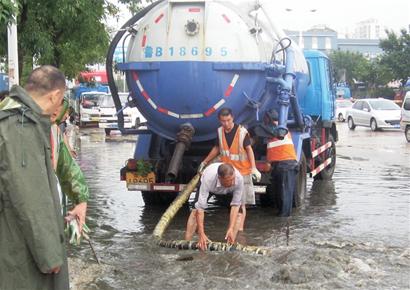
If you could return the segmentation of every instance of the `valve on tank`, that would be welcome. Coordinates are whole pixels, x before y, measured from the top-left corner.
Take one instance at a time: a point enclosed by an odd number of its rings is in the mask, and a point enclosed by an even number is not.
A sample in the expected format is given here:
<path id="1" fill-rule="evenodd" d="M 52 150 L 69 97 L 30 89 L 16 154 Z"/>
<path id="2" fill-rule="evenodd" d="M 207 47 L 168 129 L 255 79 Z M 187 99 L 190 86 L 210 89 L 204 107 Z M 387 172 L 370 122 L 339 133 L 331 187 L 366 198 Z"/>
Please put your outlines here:
<path id="1" fill-rule="evenodd" d="M 185 26 L 185 31 L 187 35 L 192 36 L 193 36 L 199 33 L 200 26 L 198 22 L 193 19 L 192 20 L 188 20 L 186 25 Z"/>

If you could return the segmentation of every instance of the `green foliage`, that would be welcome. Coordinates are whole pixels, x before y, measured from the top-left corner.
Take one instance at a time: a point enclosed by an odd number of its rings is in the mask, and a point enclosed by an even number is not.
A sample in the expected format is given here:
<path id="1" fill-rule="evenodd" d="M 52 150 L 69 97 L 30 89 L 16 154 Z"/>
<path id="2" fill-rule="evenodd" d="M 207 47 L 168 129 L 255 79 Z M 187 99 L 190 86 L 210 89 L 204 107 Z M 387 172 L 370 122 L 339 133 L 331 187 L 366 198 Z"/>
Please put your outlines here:
<path id="1" fill-rule="evenodd" d="M 143 176 L 147 176 L 151 171 L 152 173 L 152 167 L 151 163 L 148 162 L 143 160 L 137 160 L 137 162 L 136 166 L 137 166 L 136 170 L 138 175 Z"/>
<path id="2" fill-rule="evenodd" d="M 104 23 L 106 15 L 114 15 L 119 12 L 116 7 L 105 0 L 19 0 L 19 15 L 17 19 L 19 48 L 19 67 L 23 82 L 25 73 L 31 70 L 33 61 L 36 65 L 49 64 L 57 66 L 69 77 L 74 77 L 89 64 L 102 63 L 105 59 L 109 43 L 109 35 Z M 0 50 L 0 57 L 5 56 L 7 52 L 4 45 L 7 41 L 5 30 L 0 30 Z M 0 3 L 9 2 L 5 0 L 0 0 Z"/>
<path id="3" fill-rule="evenodd" d="M 345 81 L 351 84 L 354 82 L 353 79 L 357 80 L 361 80 L 365 74 L 368 66 L 368 62 L 362 54 L 356 52 L 344 51 L 333 51 L 329 56 L 332 62 L 333 67 L 335 75 L 338 77 L 337 81 L 341 81 L 341 76 L 344 72 L 346 80 Z"/>
<path id="4" fill-rule="evenodd" d="M 13 21 L 13 15 L 16 15 L 18 12 L 18 5 L 13 3 L 11 0 L 0 0 L 0 27 L 2 27 L 9 23 L 9 22 Z"/>
<path id="5" fill-rule="evenodd" d="M 371 90 L 370 91 L 369 96 L 373 98 L 381 97 L 389 99 L 393 99 L 395 95 L 395 91 L 391 88 L 386 87 L 382 87 L 380 88 L 375 88 Z"/>
<path id="6" fill-rule="evenodd" d="M 126 5 L 129 10 L 132 14 L 135 14 L 142 9 L 147 6 L 154 2 L 156 0 L 144 0 L 145 4 L 141 2 L 143 1 L 141 0 L 119 0 L 119 2 Z"/>
<path id="7" fill-rule="evenodd" d="M 380 48 L 382 48 L 385 54 L 382 56 L 381 63 L 387 67 L 392 71 L 394 75 L 394 79 L 402 81 L 403 86 L 409 76 L 410 78 L 410 36 L 409 32 L 403 29 L 400 33 L 400 35 L 396 35 L 394 32 L 386 31 L 388 37 L 380 42 Z"/>
<path id="8" fill-rule="evenodd" d="M 368 88 L 374 88 L 385 85 L 393 79 L 392 69 L 382 62 L 380 58 L 369 60 L 359 53 L 343 51 L 335 51 L 330 54 L 334 70 L 335 75 L 338 76 L 338 81 L 341 81 L 341 75 L 345 73 L 346 80 L 351 86 L 355 83 L 354 80 L 366 83 Z"/>

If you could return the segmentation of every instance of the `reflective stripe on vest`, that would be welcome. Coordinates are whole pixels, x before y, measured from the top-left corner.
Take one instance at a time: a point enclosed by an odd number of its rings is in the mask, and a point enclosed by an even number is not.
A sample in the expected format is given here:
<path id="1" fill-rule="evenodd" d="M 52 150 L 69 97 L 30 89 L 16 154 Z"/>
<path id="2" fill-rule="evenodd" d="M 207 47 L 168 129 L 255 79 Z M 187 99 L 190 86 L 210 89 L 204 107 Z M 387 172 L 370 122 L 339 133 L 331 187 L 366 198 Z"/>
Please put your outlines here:
<path id="1" fill-rule="evenodd" d="M 243 147 L 243 142 L 245 138 L 248 133 L 246 129 L 241 126 L 239 126 L 236 132 L 230 148 L 228 146 L 223 128 L 223 127 L 218 128 L 219 148 L 220 149 L 221 161 L 223 162 L 232 164 L 242 175 L 249 175 L 251 172 L 251 165 L 247 155 L 246 151 Z"/>
<path id="2" fill-rule="evenodd" d="M 294 146 L 292 140 L 290 132 L 288 132 L 288 133 L 283 140 L 277 139 L 279 138 L 274 138 L 270 139 L 270 142 L 268 142 L 267 147 L 267 160 L 270 161 L 278 161 L 293 160 L 297 160 Z"/>

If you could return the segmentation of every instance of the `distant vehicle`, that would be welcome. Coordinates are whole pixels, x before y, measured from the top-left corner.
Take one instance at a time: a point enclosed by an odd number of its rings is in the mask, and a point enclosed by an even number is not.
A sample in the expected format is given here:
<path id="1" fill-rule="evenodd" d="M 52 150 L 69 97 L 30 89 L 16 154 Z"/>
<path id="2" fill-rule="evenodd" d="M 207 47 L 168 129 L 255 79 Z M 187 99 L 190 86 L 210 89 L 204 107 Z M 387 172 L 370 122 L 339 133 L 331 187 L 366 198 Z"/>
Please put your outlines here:
<path id="1" fill-rule="evenodd" d="M 70 103 L 74 108 L 79 118 L 76 120 L 80 126 L 93 125 L 98 125 L 99 117 L 98 105 L 99 99 L 102 96 L 109 94 L 109 87 L 104 85 L 96 84 L 97 85 L 92 85 L 88 83 L 81 83 L 81 84 L 71 89 L 70 94 Z"/>
<path id="2" fill-rule="evenodd" d="M 350 99 L 351 97 L 351 91 L 347 84 L 343 83 L 339 83 L 335 85 L 336 95 L 337 98 Z"/>
<path id="3" fill-rule="evenodd" d="M 112 130 L 118 129 L 118 121 L 117 114 L 114 102 L 111 95 L 107 95 L 100 99 L 99 106 L 100 115 L 99 122 L 99 128 L 104 128 L 106 135 L 109 135 Z M 146 122 L 145 118 L 142 115 L 137 108 L 128 107 L 123 110 L 124 120 L 124 128 L 138 128 L 142 122 Z M 122 107 L 126 106 L 128 95 L 128 93 L 118 93 L 121 101 Z"/>
<path id="4" fill-rule="evenodd" d="M 93 83 L 108 84 L 106 71 L 92 71 L 88 72 L 80 72 L 79 76 L 80 82 L 85 83 Z"/>
<path id="5" fill-rule="evenodd" d="M 346 120 L 346 110 L 352 107 L 353 104 L 352 101 L 351 101 L 347 99 L 337 99 L 336 102 L 336 111 L 335 116 L 337 117 L 338 121 L 343 122 Z"/>
<path id="6" fill-rule="evenodd" d="M 4 73 L 0 73 L 0 92 L 4 91 L 8 91 L 9 89 L 9 79 L 8 75 Z"/>
<path id="7" fill-rule="evenodd" d="M 370 127 L 372 131 L 376 131 L 380 129 L 400 129 L 400 117 L 401 111 L 399 106 L 393 102 L 393 101 L 381 98 L 377 99 L 362 99 L 358 100 L 353 104 L 352 108 L 348 109 L 346 113 L 347 116 L 348 126 L 351 130 L 354 130 L 356 126 L 361 126 Z"/>
<path id="8" fill-rule="evenodd" d="M 100 117 L 99 104 L 100 100 L 110 95 L 106 93 L 102 92 L 85 92 L 81 94 L 78 104 L 77 102 L 77 107 L 79 114 L 79 124 L 82 128 L 82 126 L 93 125 L 97 125 L 99 121 Z"/>
<path id="9" fill-rule="evenodd" d="M 404 130 L 405 135 L 407 142 L 410 142 L 410 91 L 405 95 L 401 110 L 401 120 L 400 124 L 403 131 Z"/>

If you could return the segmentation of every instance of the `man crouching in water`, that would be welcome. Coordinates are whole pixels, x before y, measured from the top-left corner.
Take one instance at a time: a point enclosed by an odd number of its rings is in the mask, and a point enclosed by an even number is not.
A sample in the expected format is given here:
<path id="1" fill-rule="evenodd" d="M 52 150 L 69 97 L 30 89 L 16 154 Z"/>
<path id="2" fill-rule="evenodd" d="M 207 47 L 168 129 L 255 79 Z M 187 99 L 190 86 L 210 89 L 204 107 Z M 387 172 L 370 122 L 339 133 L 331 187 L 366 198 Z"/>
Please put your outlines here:
<path id="1" fill-rule="evenodd" d="M 242 199 L 242 195 L 244 188 L 244 183 L 243 178 L 238 170 L 234 169 L 232 165 L 225 163 L 212 163 L 203 172 L 199 189 L 196 194 L 192 210 L 187 223 L 187 227 L 185 235 L 185 240 L 191 240 L 194 233 L 197 230 L 199 237 L 198 245 L 201 250 L 205 250 L 207 247 L 207 243 L 209 240 L 204 231 L 204 211 L 207 207 L 210 194 L 223 195 L 232 193 L 231 207 L 229 224 L 225 239 L 228 243 L 234 243 L 235 241 L 238 230 L 239 224 L 237 221 L 238 214 Z"/>

